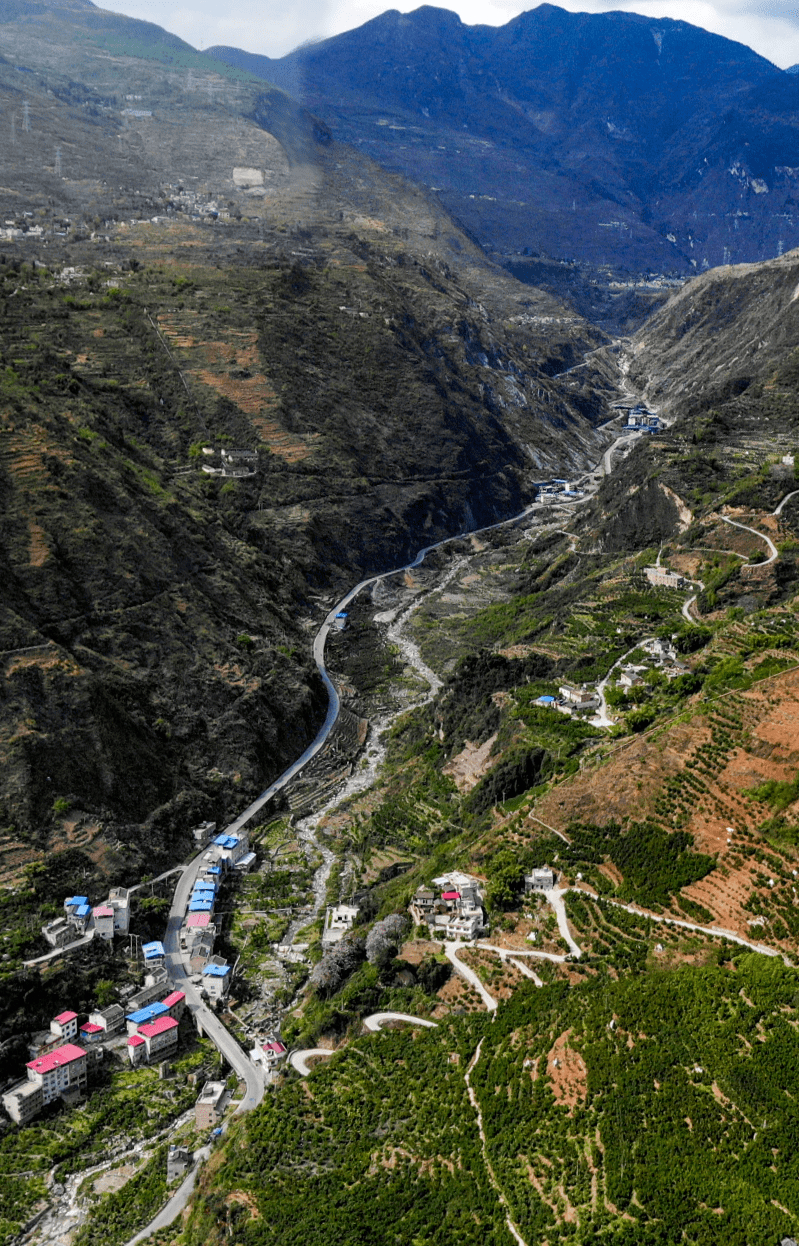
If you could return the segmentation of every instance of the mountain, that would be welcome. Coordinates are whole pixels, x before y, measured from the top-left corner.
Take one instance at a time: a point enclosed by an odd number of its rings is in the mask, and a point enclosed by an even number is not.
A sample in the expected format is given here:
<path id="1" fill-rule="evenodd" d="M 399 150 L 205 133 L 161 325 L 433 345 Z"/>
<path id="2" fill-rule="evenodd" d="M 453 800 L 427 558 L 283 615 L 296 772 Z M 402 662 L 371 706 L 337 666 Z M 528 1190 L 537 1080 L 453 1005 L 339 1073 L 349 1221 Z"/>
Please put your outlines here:
<path id="1" fill-rule="evenodd" d="M 228 48 L 211 49 L 213 56 L 278 84 L 324 119 L 337 137 L 358 145 L 388 167 L 402 171 L 431 188 L 484 246 L 502 256 L 541 256 L 619 270 L 686 273 L 722 263 L 765 259 L 799 243 L 799 219 L 796 215 L 799 98 L 796 80 L 744 46 L 682 22 L 623 13 L 577 14 L 544 4 L 498 28 L 466 26 L 451 12 L 425 6 L 408 15 L 390 11 L 359 28 L 271 61 Z M 524 259 L 514 259 L 514 273 L 524 277 Z"/>
<path id="2" fill-rule="evenodd" d="M 0 487 L 4 518 L 0 554 L 5 586 L 0 623 L 8 695 L 0 703 L 2 857 L 10 878 L 46 854 L 73 844 L 117 877 L 134 875 L 144 859 L 170 862 L 203 812 L 218 818 L 258 793 L 312 737 L 323 715 L 322 694 L 307 648 L 314 621 L 337 589 L 413 556 L 420 545 L 520 511 L 541 472 L 571 472 L 598 459 L 609 435 L 595 430 L 603 406 L 599 393 L 554 379 L 606 336 L 546 293 L 522 286 L 489 262 L 434 198 L 332 139 L 324 124 L 286 96 L 144 27 L 80 6 L 23 6 L 2 27 L 8 59 L 0 62 L 3 144 L 0 156 Z M 202 473 L 202 447 L 247 449 L 256 455 L 257 475 L 228 480 Z M 64 75 L 45 31 L 76 50 Z"/>

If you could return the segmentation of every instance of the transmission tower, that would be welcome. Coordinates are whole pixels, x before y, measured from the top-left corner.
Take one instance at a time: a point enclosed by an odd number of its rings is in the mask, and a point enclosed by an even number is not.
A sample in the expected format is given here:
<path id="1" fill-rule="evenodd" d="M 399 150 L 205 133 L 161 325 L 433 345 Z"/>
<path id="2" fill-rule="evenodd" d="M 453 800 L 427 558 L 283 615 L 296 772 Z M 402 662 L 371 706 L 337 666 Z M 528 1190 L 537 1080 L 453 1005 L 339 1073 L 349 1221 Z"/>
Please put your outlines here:
<path id="1" fill-rule="evenodd" d="M 30 132 L 30 112 L 29 103 L 27 100 L 23 102 L 23 128 L 24 132 Z"/>
<path id="2" fill-rule="evenodd" d="M 55 174 L 58 178 L 62 176 L 61 151 L 60 146 L 55 148 Z"/>
<path id="3" fill-rule="evenodd" d="M 16 143 L 16 113 L 12 113 L 11 118 L 11 143 L 14 144 Z"/>

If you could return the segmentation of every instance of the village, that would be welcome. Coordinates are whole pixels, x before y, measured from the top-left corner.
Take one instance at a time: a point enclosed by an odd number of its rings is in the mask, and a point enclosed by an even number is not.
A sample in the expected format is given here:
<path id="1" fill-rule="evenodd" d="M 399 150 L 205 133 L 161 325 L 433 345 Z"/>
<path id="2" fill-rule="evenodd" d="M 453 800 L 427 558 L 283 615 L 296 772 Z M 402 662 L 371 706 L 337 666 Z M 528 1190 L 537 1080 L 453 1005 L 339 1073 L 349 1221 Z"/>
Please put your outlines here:
<path id="1" fill-rule="evenodd" d="M 119 1002 L 93 1009 L 83 1022 L 68 1006 L 51 1020 L 49 1029 L 30 1035 L 26 1078 L 4 1090 L 1 1103 L 10 1119 L 18 1125 L 27 1124 L 57 1100 L 72 1108 L 85 1100 L 93 1070 L 108 1059 L 121 1061 L 133 1068 L 157 1063 L 165 1077 L 169 1061 L 178 1048 L 186 1005 L 186 993 L 170 987 L 164 944 L 158 939 L 140 944 L 145 973 L 142 987 L 123 986 L 118 990 Z M 190 980 L 210 1006 L 219 1009 L 229 995 L 233 970 L 224 957 L 213 954 L 218 931 L 213 917 L 224 883 L 251 870 L 257 855 L 250 849 L 248 832 L 215 834 L 216 823 L 204 822 L 192 831 L 196 844 L 209 844 L 189 898 L 179 936 L 180 948 L 189 969 Z M 85 894 L 65 897 L 64 915 L 42 927 L 42 934 L 53 950 L 37 960 L 47 962 L 95 939 L 107 941 L 129 937 L 132 902 L 136 888 L 115 887 L 104 902 L 92 906 Z M 276 1067 L 287 1051 L 276 1035 L 270 1035 L 250 1052 L 251 1059 L 268 1073 Z M 207 1106 L 207 1086 L 197 1103 Z M 191 1026 L 183 1035 L 190 1041 Z M 222 1099 L 214 1097 L 215 1111 Z"/>

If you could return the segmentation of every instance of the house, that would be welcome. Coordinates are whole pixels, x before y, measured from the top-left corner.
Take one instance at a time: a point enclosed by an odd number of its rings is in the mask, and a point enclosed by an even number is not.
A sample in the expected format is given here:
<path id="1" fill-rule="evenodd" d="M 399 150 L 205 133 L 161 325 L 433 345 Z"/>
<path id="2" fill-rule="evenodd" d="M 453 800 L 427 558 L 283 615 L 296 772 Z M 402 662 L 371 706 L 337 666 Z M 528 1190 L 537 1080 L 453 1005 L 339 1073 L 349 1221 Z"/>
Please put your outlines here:
<path id="1" fill-rule="evenodd" d="M 146 967 L 158 967 L 163 965 L 165 961 L 165 950 L 162 941 L 154 941 L 142 945 L 142 951 Z"/>
<path id="2" fill-rule="evenodd" d="M 229 866 L 234 866 L 249 850 L 248 832 L 244 831 L 234 835 L 223 833 L 217 836 L 213 841 L 220 861 L 226 861 Z"/>
<path id="3" fill-rule="evenodd" d="M 195 948 L 202 942 L 207 942 L 210 937 L 210 946 L 212 947 L 216 932 L 216 928 L 211 919 L 211 914 L 207 912 L 190 912 L 186 918 L 185 922 L 180 934 L 181 949 L 192 954 Z"/>
<path id="4" fill-rule="evenodd" d="M 336 614 L 334 623 L 337 630 L 342 631 L 345 629 L 348 617 L 347 612 L 341 611 Z"/>
<path id="5" fill-rule="evenodd" d="M 235 864 L 234 869 L 240 873 L 248 873 L 253 867 L 256 861 L 256 856 L 255 852 L 251 851 L 247 853 Z"/>
<path id="6" fill-rule="evenodd" d="M 576 706 L 584 706 L 589 707 L 597 702 L 597 697 L 594 689 L 590 689 L 585 685 L 578 687 L 570 685 L 564 685 L 559 688 L 559 693 L 564 700 Z"/>
<path id="7" fill-rule="evenodd" d="M 542 695 L 536 699 L 535 704 L 545 708 L 555 708 L 556 698 L 551 695 Z"/>
<path id="8" fill-rule="evenodd" d="M 161 966 L 154 969 L 145 976 L 144 986 L 127 1001 L 131 1014 L 156 1000 L 163 993 L 167 979 L 167 971 L 165 966 Z"/>
<path id="9" fill-rule="evenodd" d="M 95 934 L 99 937 L 107 941 L 112 941 L 114 934 L 114 911 L 109 905 L 105 904 L 96 906 L 92 912 Z"/>
<path id="10" fill-rule="evenodd" d="M 184 992 L 179 990 L 175 990 L 164 998 L 163 1003 L 168 1012 L 168 1015 L 179 1022 L 185 1010 L 186 1002 L 186 997 Z"/>
<path id="11" fill-rule="evenodd" d="M 201 845 L 207 842 L 216 831 L 217 822 L 205 821 L 192 829 L 192 834 L 195 842 Z"/>
<path id="12" fill-rule="evenodd" d="M 74 896 L 66 898 L 64 902 L 65 918 L 73 933 L 79 936 L 84 934 L 89 923 L 91 915 L 91 908 L 86 896 Z"/>
<path id="13" fill-rule="evenodd" d="M 62 1042 L 60 1036 L 54 1033 L 52 1028 L 44 1031 L 40 1031 L 33 1034 L 28 1045 L 28 1051 L 31 1061 L 49 1053 L 57 1048 Z"/>
<path id="14" fill-rule="evenodd" d="M 449 918 L 446 924 L 445 933 L 447 938 L 455 938 L 469 940 L 473 939 L 482 931 L 484 924 L 482 908 L 464 908 Z"/>
<path id="15" fill-rule="evenodd" d="M 139 1037 L 144 1038 L 148 1063 L 155 1054 L 161 1056 L 172 1050 L 177 1046 L 179 1030 L 178 1022 L 174 1018 L 164 1014 L 150 1023 L 140 1026 L 138 1031 Z"/>
<path id="16" fill-rule="evenodd" d="M 187 1170 L 191 1165 L 193 1158 L 193 1154 L 186 1146 L 170 1145 L 167 1156 L 167 1183 L 171 1183 L 184 1175 Z"/>
<path id="17" fill-rule="evenodd" d="M 547 867 L 534 869 L 531 874 L 524 876 L 524 889 L 526 894 L 536 891 L 548 891 L 554 887 L 556 880 L 556 875 L 554 871 Z"/>
<path id="18" fill-rule="evenodd" d="M 431 888 L 419 887 L 414 895 L 412 902 L 412 910 L 415 909 L 414 916 L 417 923 L 424 921 L 428 915 L 434 912 L 436 904 L 436 892 Z"/>
<path id="19" fill-rule="evenodd" d="M 110 892 L 108 900 L 108 905 L 113 911 L 114 934 L 123 936 L 128 934 L 130 918 L 130 893 L 128 889 L 123 887 L 113 887 Z"/>
<path id="20" fill-rule="evenodd" d="M 42 935 L 52 948 L 63 948 L 75 939 L 75 928 L 71 921 L 63 917 L 55 919 L 41 928 Z"/>
<path id="21" fill-rule="evenodd" d="M 77 1013 L 70 1011 L 64 1011 L 51 1020 L 50 1026 L 51 1032 L 62 1041 L 68 1041 L 73 1039 L 77 1036 L 78 1028 Z"/>
<path id="22" fill-rule="evenodd" d="M 666 568 L 657 566 L 649 566 L 644 569 L 646 577 L 650 584 L 670 588 L 684 589 L 689 583 L 683 576 Z"/>
<path id="23" fill-rule="evenodd" d="M 276 1066 L 287 1054 L 287 1047 L 278 1039 L 273 1038 L 264 1043 L 262 1048 L 267 1066 L 271 1068 Z"/>
<path id="24" fill-rule="evenodd" d="M 103 1027 L 90 1021 L 86 1021 L 80 1028 L 80 1038 L 81 1042 L 88 1045 L 100 1042 L 105 1036 L 105 1031 Z"/>
<path id="25" fill-rule="evenodd" d="M 228 993 L 231 977 L 229 965 L 220 957 L 215 957 L 202 968 L 202 984 L 210 1000 L 214 1001 L 222 999 Z"/>
<path id="26" fill-rule="evenodd" d="M 132 1065 L 136 1067 L 144 1062 L 147 1054 L 146 1044 L 144 1038 L 138 1034 L 134 1034 L 129 1037 L 127 1043 L 128 1056 Z"/>
<path id="27" fill-rule="evenodd" d="M 227 1100 L 226 1088 L 224 1083 L 210 1081 L 205 1083 L 195 1105 L 195 1125 L 197 1129 L 202 1130 L 214 1128 L 217 1124 L 224 1111 Z"/>
<path id="28" fill-rule="evenodd" d="M 120 1005 L 114 1004 L 102 1010 L 96 1010 L 90 1014 L 89 1021 L 93 1024 L 101 1027 L 108 1037 L 122 1030 L 125 1020 L 124 1012 Z"/>
<path id="29" fill-rule="evenodd" d="M 2 1095 L 3 1107 L 11 1119 L 18 1124 L 25 1124 L 32 1119 L 42 1110 L 44 1103 L 42 1086 L 38 1081 L 26 1080 L 18 1083 Z"/>
<path id="30" fill-rule="evenodd" d="M 71 1089 L 83 1090 L 87 1082 L 87 1052 L 75 1044 L 66 1043 L 48 1054 L 27 1064 L 28 1078 L 41 1086 L 44 1107 Z"/>
<path id="31" fill-rule="evenodd" d="M 360 910 L 358 906 L 343 904 L 335 906 L 327 906 L 324 929 L 322 935 L 322 947 L 328 947 L 337 942 L 351 929 Z"/>
<path id="32" fill-rule="evenodd" d="M 126 1016 L 127 1033 L 131 1036 L 139 1032 L 142 1026 L 148 1024 L 168 1014 L 168 1010 L 164 1003 L 159 1001 L 150 1004 Z"/>
<path id="33" fill-rule="evenodd" d="M 623 687 L 634 687 L 643 685 L 643 679 L 636 669 L 631 667 L 626 667 L 622 669 L 618 682 Z"/>

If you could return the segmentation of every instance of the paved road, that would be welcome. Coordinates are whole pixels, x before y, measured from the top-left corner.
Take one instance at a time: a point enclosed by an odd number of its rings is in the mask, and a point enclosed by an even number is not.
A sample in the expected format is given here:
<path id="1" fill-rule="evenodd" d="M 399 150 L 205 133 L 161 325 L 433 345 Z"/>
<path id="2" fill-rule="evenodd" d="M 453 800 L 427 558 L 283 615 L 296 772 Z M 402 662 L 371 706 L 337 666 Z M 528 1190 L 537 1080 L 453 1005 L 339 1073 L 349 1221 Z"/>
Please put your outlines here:
<path id="1" fill-rule="evenodd" d="M 799 490 L 795 490 L 786 495 L 774 510 L 773 515 L 777 516 L 781 514 L 783 508 L 788 501 L 799 494 Z"/>
<path id="2" fill-rule="evenodd" d="M 179 945 L 179 936 L 191 891 L 204 857 L 203 850 L 182 873 L 175 891 L 164 941 L 167 971 L 172 984 L 185 992 L 187 1008 L 198 1027 L 210 1038 L 240 1079 L 245 1082 L 246 1089 L 237 1113 L 255 1108 L 263 1096 L 265 1087 L 261 1070 L 253 1064 L 248 1055 L 200 996 L 199 990 L 189 979 L 188 966 Z"/>
<path id="3" fill-rule="evenodd" d="M 437 1028 L 437 1023 L 428 1019 L 419 1018 L 408 1014 L 388 1011 L 370 1015 L 364 1019 L 364 1024 L 369 1031 L 377 1032 L 387 1023 L 393 1021 L 399 1021 L 421 1026 L 427 1028 Z"/>
<path id="4" fill-rule="evenodd" d="M 195 1186 L 199 1168 L 210 1153 L 210 1147 L 204 1147 L 195 1151 L 193 1164 L 182 1182 L 165 1205 L 154 1219 L 142 1230 L 129 1240 L 126 1246 L 133 1246 L 172 1224 L 186 1207 Z"/>
<path id="5" fill-rule="evenodd" d="M 488 1011 L 494 1012 L 497 1007 L 497 1000 L 492 997 L 475 971 L 461 962 L 457 955 L 458 950 L 464 947 L 476 947 L 474 943 L 457 941 L 451 942 L 447 941 L 444 947 L 445 955 L 452 965 L 456 972 L 474 987 L 483 1000 Z"/>
<path id="6" fill-rule="evenodd" d="M 770 555 L 761 565 L 767 565 L 777 560 L 779 556 L 778 550 L 769 536 L 753 528 L 731 519 L 725 516 L 721 516 L 722 521 L 741 530 L 751 533 L 765 541 L 770 551 Z M 787 501 L 787 498 L 782 501 Z"/>
<path id="7" fill-rule="evenodd" d="M 303 1076 L 308 1076 L 312 1070 L 307 1063 L 308 1059 L 315 1057 L 329 1057 L 335 1054 L 334 1049 L 305 1049 L 291 1053 L 289 1057 L 289 1062 L 295 1070 Z"/>

